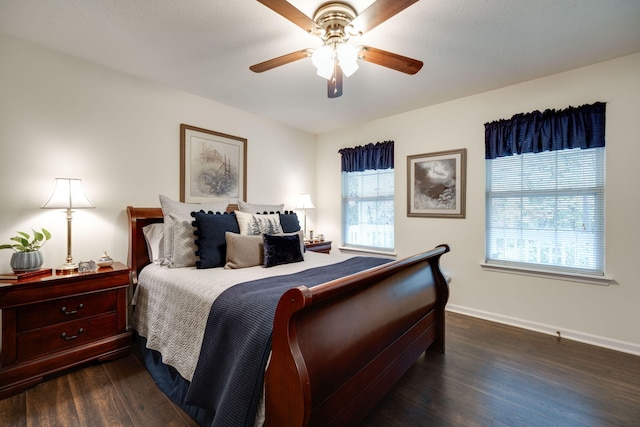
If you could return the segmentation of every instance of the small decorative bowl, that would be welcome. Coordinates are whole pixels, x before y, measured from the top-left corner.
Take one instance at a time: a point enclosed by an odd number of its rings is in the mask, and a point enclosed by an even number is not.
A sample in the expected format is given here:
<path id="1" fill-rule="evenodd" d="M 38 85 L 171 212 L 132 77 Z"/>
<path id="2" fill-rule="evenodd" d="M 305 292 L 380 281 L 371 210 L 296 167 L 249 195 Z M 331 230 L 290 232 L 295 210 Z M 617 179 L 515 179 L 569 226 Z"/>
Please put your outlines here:
<path id="1" fill-rule="evenodd" d="M 107 267 L 112 265 L 114 261 L 113 260 L 107 253 L 106 251 L 105 251 L 102 257 L 97 260 L 96 264 L 100 267 Z"/>

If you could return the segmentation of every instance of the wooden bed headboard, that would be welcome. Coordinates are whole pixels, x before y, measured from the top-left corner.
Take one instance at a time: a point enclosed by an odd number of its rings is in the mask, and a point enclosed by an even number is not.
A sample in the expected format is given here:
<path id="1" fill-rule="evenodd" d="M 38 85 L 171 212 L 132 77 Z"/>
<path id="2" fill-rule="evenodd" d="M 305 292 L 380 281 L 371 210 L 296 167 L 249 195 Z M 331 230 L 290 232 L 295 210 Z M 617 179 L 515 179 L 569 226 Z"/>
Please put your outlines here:
<path id="1" fill-rule="evenodd" d="M 137 284 L 137 276 L 142 268 L 150 263 L 145 238 L 143 232 L 143 227 L 150 224 L 163 222 L 162 208 L 138 208 L 131 206 L 127 206 L 127 211 L 129 223 L 129 237 L 128 260 L 128 265 L 132 272 L 133 283 Z"/>
<path id="2" fill-rule="evenodd" d="M 143 227 L 153 223 L 162 223 L 164 218 L 161 207 L 139 207 L 127 206 L 127 211 L 129 223 L 129 237 L 128 260 L 128 265 L 132 271 L 132 284 L 137 285 L 137 277 L 143 267 L 150 263 L 146 242 L 143 232 Z M 230 213 L 238 209 L 238 204 L 229 204 L 226 211 Z"/>

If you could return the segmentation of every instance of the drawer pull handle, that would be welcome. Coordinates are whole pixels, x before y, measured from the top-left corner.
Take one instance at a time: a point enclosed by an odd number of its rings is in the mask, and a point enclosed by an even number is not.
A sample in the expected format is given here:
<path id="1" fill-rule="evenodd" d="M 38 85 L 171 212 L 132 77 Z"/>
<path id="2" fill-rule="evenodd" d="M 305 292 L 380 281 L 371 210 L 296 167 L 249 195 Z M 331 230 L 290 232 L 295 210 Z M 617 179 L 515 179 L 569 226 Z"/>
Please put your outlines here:
<path id="1" fill-rule="evenodd" d="M 72 315 L 78 313 L 78 311 L 84 307 L 84 305 L 83 304 L 79 304 L 77 310 L 67 311 L 67 307 L 65 306 L 61 308 L 61 312 L 65 315 Z"/>
<path id="2" fill-rule="evenodd" d="M 78 338 L 80 334 L 84 332 L 84 328 L 80 328 L 77 334 L 73 336 L 67 336 L 67 334 L 63 332 L 60 337 L 66 340 L 72 340 Z"/>

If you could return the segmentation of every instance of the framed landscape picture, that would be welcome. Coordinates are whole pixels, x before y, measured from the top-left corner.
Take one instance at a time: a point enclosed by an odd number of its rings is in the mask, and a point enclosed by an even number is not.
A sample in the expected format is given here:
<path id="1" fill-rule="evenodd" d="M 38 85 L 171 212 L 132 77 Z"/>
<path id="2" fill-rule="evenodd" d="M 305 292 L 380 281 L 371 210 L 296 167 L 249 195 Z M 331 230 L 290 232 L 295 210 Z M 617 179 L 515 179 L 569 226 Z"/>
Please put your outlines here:
<path id="1" fill-rule="evenodd" d="M 229 199 L 231 204 L 239 200 L 246 200 L 246 183 L 247 139 L 192 126 L 180 124 L 180 201 L 196 203 L 210 202 L 214 199 Z"/>
<path id="2" fill-rule="evenodd" d="M 466 164 L 466 149 L 453 150 L 408 156 L 407 161 L 408 188 L 407 203 L 407 217 L 434 217 L 465 218 Z"/>

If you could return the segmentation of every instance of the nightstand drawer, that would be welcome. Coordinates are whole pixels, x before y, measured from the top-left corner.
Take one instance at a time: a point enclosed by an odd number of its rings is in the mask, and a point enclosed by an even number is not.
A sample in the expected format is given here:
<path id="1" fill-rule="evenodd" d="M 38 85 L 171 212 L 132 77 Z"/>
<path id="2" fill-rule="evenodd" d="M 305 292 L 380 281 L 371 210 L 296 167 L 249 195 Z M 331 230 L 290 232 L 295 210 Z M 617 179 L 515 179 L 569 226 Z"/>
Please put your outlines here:
<path id="1" fill-rule="evenodd" d="M 117 310 L 117 291 L 113 291 L 101 292 L 75 296 L 66 298 L 62 298 L 17 308 L 16 312 L 17 316 L 17 332 L 19 333 L 46 326 L 110 312 Z"/>
<path id="2" fill-rule="evenodd" d="M 85 318 L 41 328 L 18 334 L 17 339 L 17 359 L 19 362 L 40 356 L 49 353 L 68 349 L 98 339 L 116 334 L 117 330 L 117 312 L 108 314 Z"/>

